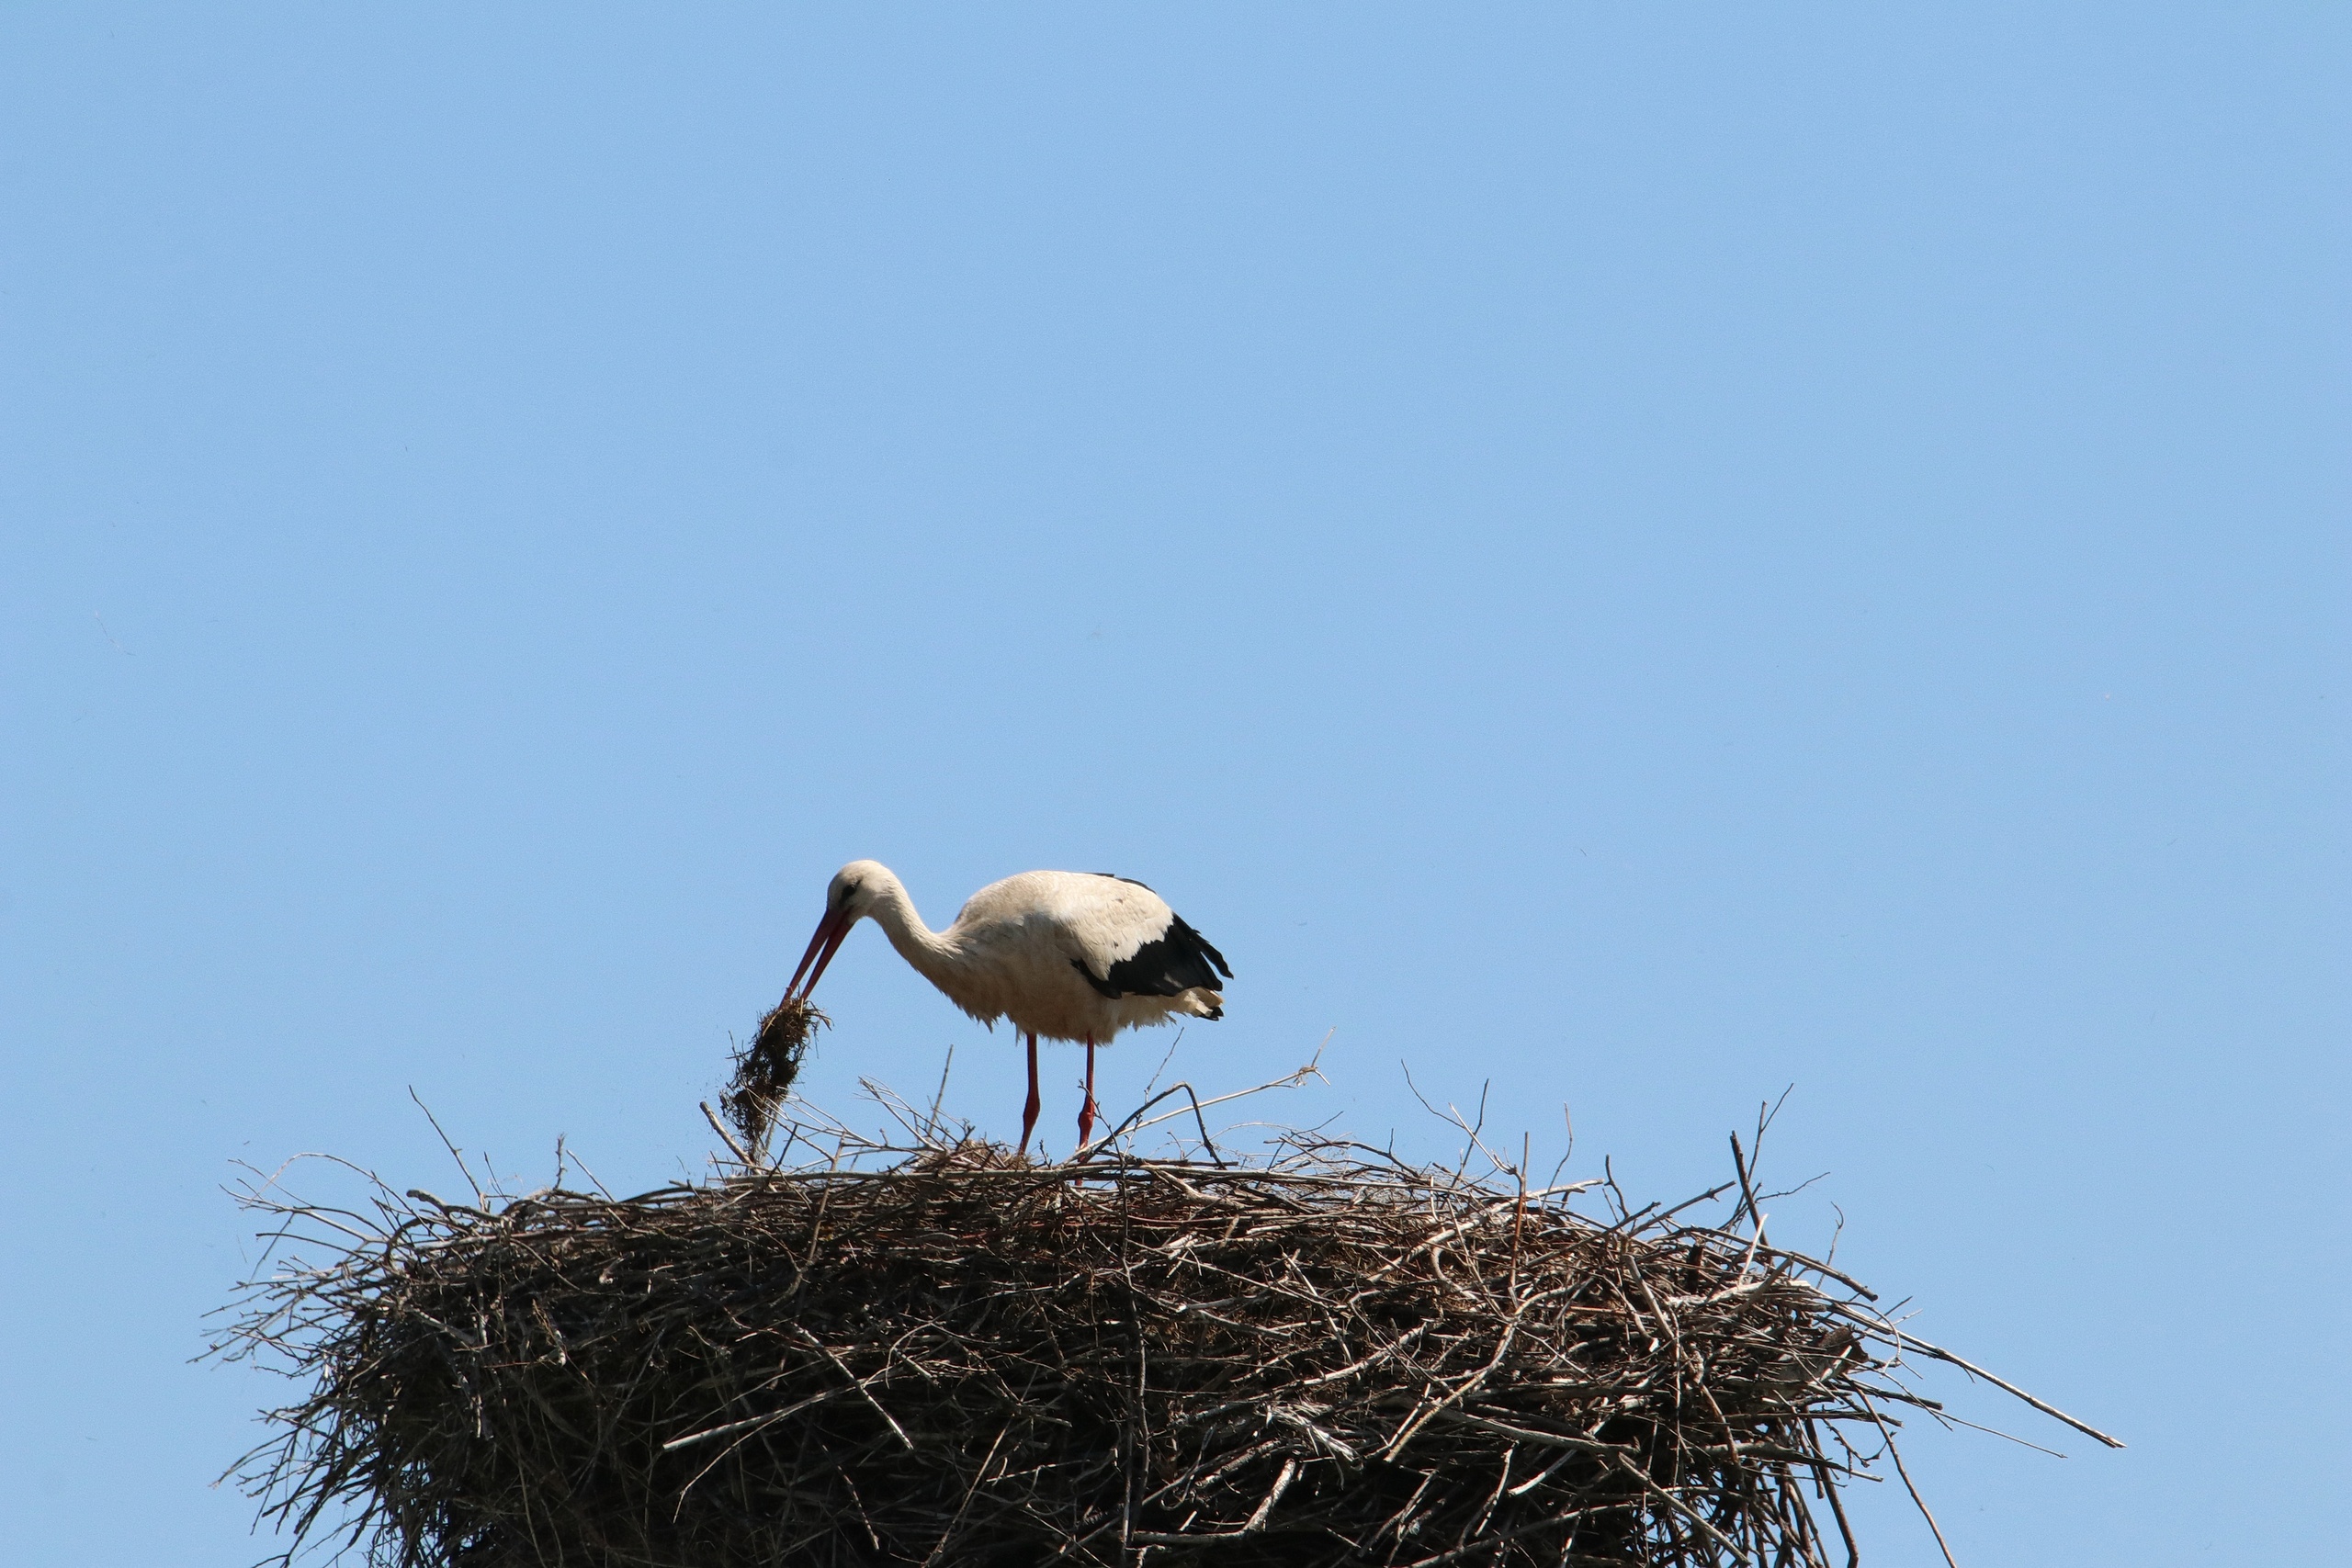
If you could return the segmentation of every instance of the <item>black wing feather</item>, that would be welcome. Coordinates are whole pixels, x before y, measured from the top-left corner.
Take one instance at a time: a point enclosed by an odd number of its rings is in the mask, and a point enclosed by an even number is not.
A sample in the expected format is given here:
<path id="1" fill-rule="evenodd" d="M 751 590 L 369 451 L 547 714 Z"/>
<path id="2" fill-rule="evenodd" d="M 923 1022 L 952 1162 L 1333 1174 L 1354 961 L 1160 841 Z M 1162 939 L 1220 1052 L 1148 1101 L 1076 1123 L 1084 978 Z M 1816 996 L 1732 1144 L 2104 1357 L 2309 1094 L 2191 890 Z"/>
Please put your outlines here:
<path id="1" fill-rule="evenodd" d="M 1220 972 L 1229 979 L 1233 973 L 1223 955 L 1182 918 L 1171 916 L 1171 924 L 1161 936 L 1140 946 L 1135 953 L 1110 965 L 1107 976 L 1097 977 L 1077 958 L 1070 962 L 1100 994 L 1114 998 L 1126 995 L 1172 997 L 1191 988 L 1216 989 Z"/>

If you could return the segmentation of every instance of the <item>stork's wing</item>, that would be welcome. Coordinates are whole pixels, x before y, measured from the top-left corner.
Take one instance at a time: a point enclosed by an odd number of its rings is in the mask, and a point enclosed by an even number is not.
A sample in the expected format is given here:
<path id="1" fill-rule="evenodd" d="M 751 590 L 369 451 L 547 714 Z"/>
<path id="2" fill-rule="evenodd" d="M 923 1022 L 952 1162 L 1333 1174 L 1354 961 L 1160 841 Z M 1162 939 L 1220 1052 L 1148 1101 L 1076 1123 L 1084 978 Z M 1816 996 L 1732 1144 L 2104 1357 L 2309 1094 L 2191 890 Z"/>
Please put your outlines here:
<path id="1" fill-rule="evenodd" d="M 1185 921 L 1171 914 L 1170 926 L 1159 938 L 1142 944 L 1134 953 L 1109 965 L 1107 975 L 1098 977 L 1078 958 L 1070 961 L 1100 994 L 1114 998 L 1126 995 L 1172 997 L 1193 988 L 1216 990 L 1220 971 L 1228 979 L 1233 973 L 1221 953 Z"/>

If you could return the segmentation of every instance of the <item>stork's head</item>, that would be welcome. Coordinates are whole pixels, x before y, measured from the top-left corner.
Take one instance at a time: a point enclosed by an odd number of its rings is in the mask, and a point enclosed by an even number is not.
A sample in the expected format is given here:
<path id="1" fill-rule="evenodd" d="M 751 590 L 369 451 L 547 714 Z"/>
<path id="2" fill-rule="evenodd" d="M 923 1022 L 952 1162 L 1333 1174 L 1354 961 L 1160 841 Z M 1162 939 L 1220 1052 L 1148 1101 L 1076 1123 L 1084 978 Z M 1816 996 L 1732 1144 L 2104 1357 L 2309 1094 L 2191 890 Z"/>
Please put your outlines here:
<path id="1" fill-rule="evenodd" d="M 862 860 L 850 863 L 835 874 L 828 886 L 825 912 L 785 995 L 807 999 L 855 922 L 871 914 L 886 886 L 896 884 L 892 874 L 876 861 Z"/>

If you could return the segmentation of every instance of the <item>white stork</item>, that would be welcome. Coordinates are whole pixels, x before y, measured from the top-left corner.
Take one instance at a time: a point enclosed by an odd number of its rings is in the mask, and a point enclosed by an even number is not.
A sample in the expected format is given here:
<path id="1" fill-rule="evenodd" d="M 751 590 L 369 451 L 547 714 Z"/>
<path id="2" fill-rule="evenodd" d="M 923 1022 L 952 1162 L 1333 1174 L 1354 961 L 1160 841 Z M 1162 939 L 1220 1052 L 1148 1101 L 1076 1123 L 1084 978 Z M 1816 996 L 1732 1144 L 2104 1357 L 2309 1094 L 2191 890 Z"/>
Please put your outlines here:
<path id="1" fill-rule="evenodd" d="M 988 1026 L 1005 1017 L 1026 1037 L 1029 1081 L 1020 1148 L 1023 1153 L 1038 1113 L 1037 1037 L 1083 1043 L 1087 1048 L 1086 1092 L 1079 1121 L 1080 1149 L 1088 1145 L 1098 1111 L 1093 1094 L 1094 1050 L 1124 1028 L 1162 1023 L 1174 1014 L 1215 1020 L 1223 1016 L 1218 975 L 1232 976 L 1225 958 L 1146 885 L 1110 874 L 1035 870 L 1007 877 L 975 893 L 943 933 L 928 930 L 897 875 L 876 862 L 863 859 L 843 866 L 828 886 L 826 910 L 785 995 L 806 1001 L 856 921 L 869 917 L 881 926 L 896 951 L 961 1009 Z"/>

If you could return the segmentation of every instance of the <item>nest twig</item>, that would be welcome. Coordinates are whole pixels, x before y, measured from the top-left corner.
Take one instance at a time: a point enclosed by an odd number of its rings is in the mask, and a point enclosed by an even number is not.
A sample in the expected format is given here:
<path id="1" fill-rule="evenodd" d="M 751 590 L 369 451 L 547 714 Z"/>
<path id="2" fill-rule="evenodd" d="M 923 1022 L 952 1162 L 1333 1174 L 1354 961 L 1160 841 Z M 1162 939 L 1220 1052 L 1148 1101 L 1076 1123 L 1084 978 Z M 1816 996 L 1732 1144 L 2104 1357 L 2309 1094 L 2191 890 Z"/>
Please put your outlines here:
<path id="1" fill-rule="evenodd" d="M 1528 1191 L 1518 1170 L 1480 1180 L 1342 1142 L 1293 1134 L 1258 1160 L 1143 1156 L 1123 1143 L 1079 1163 L 1041 1167 L 925 1122 L 899 1146 L 795 1123 L 823 1157 L 621 1199 L 556 1190 L 469 1205 L 379 1189 L 365 1217 L 250 1190 L 277 1235 L 311 1235 L 312 1257 L 255 1282 L 219 1354 L 271 1360 L 305 1388 L 240 1473 L 294 1543 L 322 1531 L 389 1568 L 1080 1565 L 1799 1564 L 1826 1568 L 1854 1554 L 1838 1488 L 1887 1452 L 1897 1407 L 1936 1409 L 1899 1377 L 1905 1350 L 1939 1356 L 1876 1313 L 1870 1293 L 1826 1265 L 1666 1210 L 1587 1214 L 1570 1204 L 1594 1182 Z"/>

